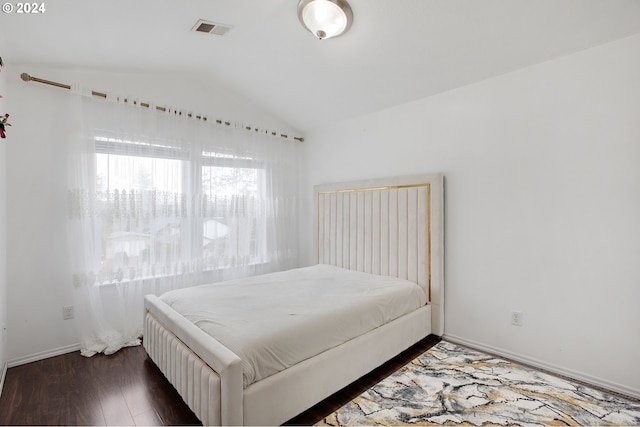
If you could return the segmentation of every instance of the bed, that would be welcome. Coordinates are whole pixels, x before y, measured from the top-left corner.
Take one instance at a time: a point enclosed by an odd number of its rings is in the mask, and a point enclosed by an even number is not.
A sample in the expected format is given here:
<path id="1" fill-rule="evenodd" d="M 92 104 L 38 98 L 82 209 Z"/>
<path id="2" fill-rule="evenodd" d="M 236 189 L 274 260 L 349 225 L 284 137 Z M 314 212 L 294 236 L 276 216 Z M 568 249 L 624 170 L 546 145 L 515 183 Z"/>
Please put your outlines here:
<path id="1" fill-rule="evenodd" d="M 212 284 L 145 298 L 144 336 L 143 345 L 149 356 L 205 425 L 279 425 L 357 379 L 430 334 L 442 335 L 444 328 L 443 249 L 443 177 L 440 173 L 320 185 L 314 187 L 316 265 L 232 282 Z M 255 320 L 248 336 L 241 340 L 243 322 L 251 320 Z M 234 297 L 234 289 L 255 296 L 255 300 Z M 283 353 L 277 354 L 265 344 L 267 335 Z M 233 300 L 248 308 L 247 315 L 238 315 Z M 256 313 L 260 304 L 273 311 L 267 315 Z M 312 298 L 309 309 L 302 309 L 305 295 Z M 281 320 L 270 321 L 274 311 L 281 315 Z M 209 298 L 210 289 L 224 293 Z M 261 350 L 256 352 L 247 344 L 249 340 Z M 207 304 L 222 301 L 218 309 Z M 262 330 L 258 333 L 254 326 L 259 323 Z M 398 312 L 389 309 L 401 305 Z M 319 331 L 326 331 L 324 339 Z"/>

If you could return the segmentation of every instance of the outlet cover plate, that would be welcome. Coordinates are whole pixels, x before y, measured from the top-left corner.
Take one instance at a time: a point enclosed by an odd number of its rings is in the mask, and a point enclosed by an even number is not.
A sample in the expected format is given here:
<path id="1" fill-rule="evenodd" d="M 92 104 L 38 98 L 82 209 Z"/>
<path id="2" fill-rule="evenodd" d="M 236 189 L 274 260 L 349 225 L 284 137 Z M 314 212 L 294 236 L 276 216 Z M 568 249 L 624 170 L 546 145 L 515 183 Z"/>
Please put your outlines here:
<path id="1" fill-rule="evenodd" d="M 63 320 L 67 320 L 75 318 L 74 317 L 74 306 L 72 305 L 68 306 L 63 306 Z"/>
<path id="2" fill-rule="evenodd" d="M 511 324 L 515 326 L 519 326 L 521 327 L 523 323 L 522 318 L 522 312 L 520 311 L 512 311 L 511 314 Z"/>

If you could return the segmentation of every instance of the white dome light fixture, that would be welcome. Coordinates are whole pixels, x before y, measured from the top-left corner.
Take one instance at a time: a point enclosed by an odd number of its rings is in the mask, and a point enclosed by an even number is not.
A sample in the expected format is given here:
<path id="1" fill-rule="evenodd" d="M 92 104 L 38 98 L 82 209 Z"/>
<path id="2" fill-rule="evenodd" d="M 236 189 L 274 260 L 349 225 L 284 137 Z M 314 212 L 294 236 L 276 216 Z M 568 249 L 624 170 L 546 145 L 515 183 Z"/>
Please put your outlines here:
<path id="1" fill-rule="evenodd" d="M 353 20 L 353 14 L 351 8 L 345 0 L 300 0 L 298 7 L 298 16 L 301 23 L 316 37 L 321 40 L 339 36 L 348 30 Z"/>

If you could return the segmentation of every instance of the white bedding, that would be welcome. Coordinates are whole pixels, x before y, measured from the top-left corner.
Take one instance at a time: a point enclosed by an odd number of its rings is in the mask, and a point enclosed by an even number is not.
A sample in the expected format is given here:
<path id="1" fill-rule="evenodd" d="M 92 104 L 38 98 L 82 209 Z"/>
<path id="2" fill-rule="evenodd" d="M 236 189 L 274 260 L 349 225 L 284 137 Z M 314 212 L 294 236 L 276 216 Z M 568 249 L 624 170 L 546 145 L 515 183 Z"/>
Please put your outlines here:
<path id="1" fill-rule="evenodd" d="M 172 291 L 159 297 L 175 310 L 235 353 L 242 361 L 244 387 L 247 386 L 376 328 L 426 304 L 427 298 L 422 288 L 414 283 L 402 279 L 374 275 L 321 264 L 315 266 Z"/>

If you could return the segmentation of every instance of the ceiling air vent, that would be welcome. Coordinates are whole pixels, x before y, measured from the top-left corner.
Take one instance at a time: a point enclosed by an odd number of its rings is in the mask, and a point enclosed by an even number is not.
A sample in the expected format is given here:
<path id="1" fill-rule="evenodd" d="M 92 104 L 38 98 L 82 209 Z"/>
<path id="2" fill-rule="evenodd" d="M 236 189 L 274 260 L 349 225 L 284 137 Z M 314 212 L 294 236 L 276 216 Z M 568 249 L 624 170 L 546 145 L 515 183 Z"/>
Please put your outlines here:
<path id="1" fill-rule="evenodd" d="M 192 29 L 192 31 L 210 34 L 214 35 L 223 36 L 231 29 L 231 26 L 224 24 L 216 23 L 208 21 L 202 20 L 198 20 L 195 25 Z"/>

